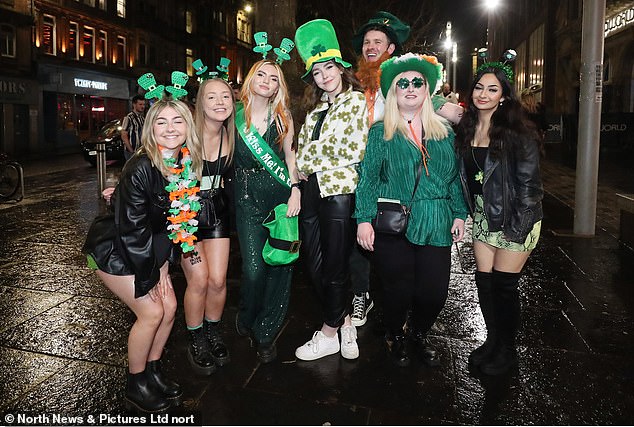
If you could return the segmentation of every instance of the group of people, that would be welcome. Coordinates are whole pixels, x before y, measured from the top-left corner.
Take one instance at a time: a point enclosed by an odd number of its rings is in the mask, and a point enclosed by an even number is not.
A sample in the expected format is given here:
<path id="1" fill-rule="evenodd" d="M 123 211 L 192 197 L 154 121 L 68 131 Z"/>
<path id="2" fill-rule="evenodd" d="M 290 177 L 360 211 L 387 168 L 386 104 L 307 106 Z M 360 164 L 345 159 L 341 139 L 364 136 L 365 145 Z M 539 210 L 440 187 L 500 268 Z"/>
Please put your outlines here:
<path id="1" fill-rule="evenodd" d="M 262 364 L 277 358 L 275 342 L 288 310 L 293 264 L 272 265 L 263 259 L 263 249 L 273 240 L 262 223 L 281 206 L 287 218 L 298 218 L 301 240 L 300 253 L 322 309 L 321 326 L 294 353 L 299 360 L 310 361 L 338 353 L 347 360 L 359 358 L 356 327 L 363 325 L 374 302 L 369 289 L 370 260 L 376 269 L 383 293 L 385 340 L 390 359 L 400 367 L 410 364 L 409 346 L 414 348 L 419 359 L 432 367 L 440 364 L 440 356 L 427 335 L 448 298 L 452 244 L 463 239 L 467 215 L 472 215 L 477 289 L 488 333 L 485 343 L 470 354 L 469 362 L 485 373 L 494 375 L 509 371 L 517 362 L 514 340 L 519 324 L 518 282 L 525 262 L 538 240 L 542 215 L 537 134 L 525 117 L 512 86 L 512 68 L 499 62 L 481 65 L 469 93 L 466 110 L 436 94 L 443 70 L 435 57 L 408 52 L 401 55 L 410 28 L 388 12 L 378 12 L 354 37 L 355 48 L 360 55 L 356 74 L 343 58 L 332 23 L 319 18 L 299 26 L 293 40 L 306 69 L 301 79 L 307 84 L 302 106 L 306 114 L 296 140 L 288 90 L 281 64 L 288 57 L 287 50 L 275 49 L 278 59 L 266 58 L 271 47 L 262 36 L 254 49 L 264 57 L 250 68 L 237 101 L 230 85 L 220 77 L 201 81 L 193 115 L 185 102 L 166 97 L 155 102 L 146 114 L 141 143 L 124 168 L 113 198 L 113 214 L 94 220 L 84 247 L 89 263 L 110 290 L 137 315 L 128 340 L 129 370 L 125 396 L 128 404 L 144 411 L 162 411 L 183 394 L 180 386 L 162 375 L 160 360 L 174 321 L 177 304 L 169 273 L 168 263 L 180 262 L 188 283 L 184 299 L 185 319 L 190 336 L 188 358 L 195 371 L 206 376 L 231 360 L 219 328 L 225 305 L 232 197 L 242 260 L 239 310 L 234 322 L 237 334 L 250 339 Z M 374 229 L 378 201 L 397 202 L 407 213 L 407 231 L 395 234 Z"/>

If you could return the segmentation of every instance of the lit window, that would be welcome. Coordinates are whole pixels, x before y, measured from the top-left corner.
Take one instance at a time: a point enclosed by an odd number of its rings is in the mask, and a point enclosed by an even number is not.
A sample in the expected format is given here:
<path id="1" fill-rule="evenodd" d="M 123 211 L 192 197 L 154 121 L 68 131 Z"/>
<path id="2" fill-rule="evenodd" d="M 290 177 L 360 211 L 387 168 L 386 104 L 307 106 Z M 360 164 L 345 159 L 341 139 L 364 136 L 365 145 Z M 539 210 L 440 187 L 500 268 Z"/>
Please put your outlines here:
<path id="1" fill-rule="evenodd" d="M 99 38 L 95 55 L 96 62 L 100 64 L 107 65 L 107 33 L 101 29 L 99 32 Z"/>
<path id="2" fill-rule="evenodd" d="M 16 38 L 15 29 L 13 26 L 6 24 L 0 24 L 0 55 L 6 57 L 15 57 L 16 45 Z"/>
<path id="3" fill-rule="evenodd" d="M 126 38 L 122 36 L 118 36 L 117 39 L 117 44 L 116 63 L 118 63 L 121 68 L 125 68 L 126 60 Z M 115 60 L 112 61 L 115 62 Z"/>
<path id="4" fill-rule="evenodd" d="M 186 48 L 186 61 L 187 73 L 189 76 L 193 76 L 194 72 L 192 64 L 193 62 L 193 50 L 188 48 L 187 50 Z"/>
<path id="5" fill-rule="evenodd" d="M 45 54 L 56 55 L 56 24 L 55 17 L 50 15 L 43 15 L 42 31 L 41 38 L 41 45 L 42 49 Z"/>
<path id="6" fill-rule="evenodd" d="M 117 0 L 117 16 L 124 18 L 126 17 L 126 0 Z"/>
<path id="7" fill-rule="evenodd" d="M 78 23 L 71 21 L 69 25 L 69 46 L 68 44 L 69 53 L 72 59 L 78 59 L 79 55 L 78 54 L 79 49 L 78 48 Z"/>
<path id="8" fill-rule="evenodd" d="M 104 10 L 104 11 L 107 10 L 107 4 L 106 0 L 99 0 L 99 9 Z"/>
<path id="9" fill-rule="evenodd" d="M 88 62 L 95 62 L 95 32 L 94 28 L 90 27 L 84 27 L 82 42 L 82 46 L 80 49 L 80 55 Z M 82 49 L 83 47 L 83 53 Z"/>
<path id="10" fill-rule="evenodd" d="M 187 33 L 190 34 L 192 33 L 192 12 L 190 11 L 186 11 L 185 14 L 185 20 L 186 20 L 185 24 L 185 28 Z"/>

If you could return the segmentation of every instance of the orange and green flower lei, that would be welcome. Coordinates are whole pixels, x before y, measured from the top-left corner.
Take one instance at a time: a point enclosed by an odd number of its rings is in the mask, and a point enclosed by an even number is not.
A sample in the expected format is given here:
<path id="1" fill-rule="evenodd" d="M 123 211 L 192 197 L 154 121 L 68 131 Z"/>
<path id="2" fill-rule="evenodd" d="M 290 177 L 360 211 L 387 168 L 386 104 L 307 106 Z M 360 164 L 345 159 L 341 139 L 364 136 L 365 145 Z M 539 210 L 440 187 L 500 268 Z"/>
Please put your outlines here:
<path id="1" fill-rule="evenodd" d="M 197 213 L 201 208 L 198 195 L 199 191 L 198 182 L 196 175 L 191 168 L 192 159 L 188 148 L 184 144 L 181 148 L 180 152 L 181 162 L 177 165 L 177 159 L 170 157 L 164 159 L 165 164 L 168 168 L 171 174 L 167 178 L 169 183 L 165 188 L 169 193 L 170 204 L 169 215 L 167 218 L 170 223 L 166 228 L 170 231 L 169 238 L 176 244 L 180 243 L 183 252 L 186 253 L 194 250 L 194 241 L 198 239 L 194 234 L 198 229 Z"/>

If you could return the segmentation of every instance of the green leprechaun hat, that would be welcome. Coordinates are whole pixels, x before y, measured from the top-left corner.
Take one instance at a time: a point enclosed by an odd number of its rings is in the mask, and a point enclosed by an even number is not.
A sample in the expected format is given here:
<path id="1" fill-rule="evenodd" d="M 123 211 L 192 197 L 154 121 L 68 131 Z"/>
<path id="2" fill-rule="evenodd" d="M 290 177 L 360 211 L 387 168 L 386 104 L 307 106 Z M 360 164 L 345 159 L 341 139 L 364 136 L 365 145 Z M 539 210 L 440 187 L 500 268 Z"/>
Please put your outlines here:
<path id="1" fill-rule="evenodd" d="M 295 35 L 295 45 L 305 65 L 306 73 L 301 77 L 305 82 L 310 74 L 315 63 L 323 62 L 333 60 L 345 68 L 350 68 L 351 64 L 343 60 L 335 31 L 330 21 L 323 19 L 315 19 L 304 24 L 297 29 Z"/>
<path id="2" fill-rule="evenodd" d="M 192 67 L 196 70 L 196 75 L 201 76 L 208 70 L 208 66 L 204 65 L 201 59 L 197 59 L 192 63 Z"/>
<path id="3" fill-rule="evenodd" d="M 183 88 L 186 84 L 189 78 L 189 77 L 186 73 L 179 71 L 172 71 L 171 77 L 172 85 L 166 87 L 165 90 L 171 94 L 172 94 L 173 98 L 178 99 L 182 97 L 187 95 L 187 90 Z"/>
<path id="4" fill-rule="evenodd" d="M 253 35 L 256 44 L 252 51 L 257 53 L 261 53 L 264 59 L 266 58 L 267 54 L 273 47 L 268 43 L 268 36 L 267 32 L 258 32 Z"/>
<path id="5" fill-rule="evenodd" d="M 164 89 L 165 89 L 164 85 L 157 85 L 155 77 L 152 73 L 146 73 L 139 77 L 137 81 L 142 88 L 147 91 L 144 96 L 147 99 L 157 98 L 160 99 L 163 95 Z"/>
<path id="6" fill-rule="evenodd" d="M 290 60 L 290 52 L 294 49 L 295 45 L 292 40 L 287 38 L 283 38 L 281 42 L 280 47 L 274 49 L 274 51 L 277 56 L 276 62 L 279 64 L 287 60 Z"/>
<path id="7" fill-rule="evenodd" d="M 401 56 L 391 58 L 382 63 L 380 67 L 380 80 L 382 95 L 386 97 L 389 89 L 396 76 L 405 71 L 418 71 L 425 77 L 430 95 L 435 93 L 442 79 L 442 64 L 440 64 L 435 56 L 424 55 L 409 52 Z"/>
<path id="8" fill-rule="evenodd" d="M 401 53 L 403 44 L 409 36 L 410 32 L 410 27 L 402 22 L 395 16 L 390 13 L 383 11 L 379 11 L 365 24 L 363 25 L 353 37 L 352 41 L 353 49 L 359 54 L 361 53 L 363 44 L 364 37 L 367 31 L 374 29 L 385 32 L 391 42 L 394 43 L 396 48 L 393 54 L 397 55 Z"/>

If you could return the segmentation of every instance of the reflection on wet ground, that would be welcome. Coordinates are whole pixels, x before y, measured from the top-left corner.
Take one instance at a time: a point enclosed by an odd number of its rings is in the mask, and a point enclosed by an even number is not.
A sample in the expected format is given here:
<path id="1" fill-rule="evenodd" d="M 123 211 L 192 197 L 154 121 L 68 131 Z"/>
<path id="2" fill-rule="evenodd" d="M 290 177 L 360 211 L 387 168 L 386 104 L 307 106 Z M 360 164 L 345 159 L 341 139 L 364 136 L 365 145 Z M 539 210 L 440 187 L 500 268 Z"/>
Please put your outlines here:
<path id="1" fill-rule="evenodd" d="M 260 365 L 248 341 L 237 336 L 232 326 L 238 303 L 240 260 L 236 239 L 232 239 L 228 299 L 223 325 L 225 338 L 232 354 L 232 362 L 207 378 L 194 375 L 186 359 L 187 340 L 182 305 L 185 282 L 181 271 L 174 269 L 174 282 L 180 303 L 177 318 L 164 358 L 166 370 L 184 386 L 184 401 L 170 414 L 185 416 L 192 414 L 203 424 L 517 424 L 631 424 L 633 420 L 634 392 L 631 355 L 634 350 L 633 329 L 634 255 L 602 228 L 593 239 L 558 238 L 549 231 L 570 227 L 572 211 L 555 197 L 545 197 L 544 234 L 528 265 L 520 286 L 523 310 L 519 341 L 520 367 L 511 375 L 494 379 L 468 371 L 467 354 L 485 338 L 484 324 L 479 311 L 473 278 L 474 267 L 472 245 L 469 239 L 453 248 L 452 280 L 448 301 L 430 337 L 442 354 L 442 365 L 434 370 L 416 362 L 406 369 L 390 365 L 383 346 L 380 307 L 372 311 L 368 323 L 359 330 L 360 359 L 351 362 L 334 355 L 315 362 L 296 361 L 293 350 L 307 339 L 320 321 L 312 290 L 299 264 L 294 278 L 289 316 L 277 341 L 279 358 L 271 365 Z M 134 316 L 105 289 L 85 264 L 80 249 L 90 221 L 104 206 L 98 202 L 94 169 L 83 168 L 28 177 L 25 203 L 0 208 L 0 415 L 6 423 L 6 414 L 62 414 L 68 416 L 124 414 L 122 400 L 126 360 L 127 332 Z M 374 278 L 375 297 L 381 298 Z"/>

